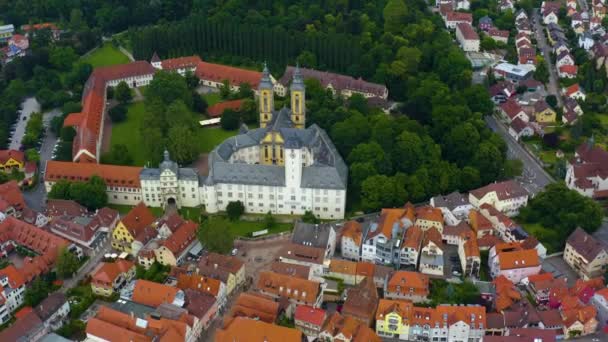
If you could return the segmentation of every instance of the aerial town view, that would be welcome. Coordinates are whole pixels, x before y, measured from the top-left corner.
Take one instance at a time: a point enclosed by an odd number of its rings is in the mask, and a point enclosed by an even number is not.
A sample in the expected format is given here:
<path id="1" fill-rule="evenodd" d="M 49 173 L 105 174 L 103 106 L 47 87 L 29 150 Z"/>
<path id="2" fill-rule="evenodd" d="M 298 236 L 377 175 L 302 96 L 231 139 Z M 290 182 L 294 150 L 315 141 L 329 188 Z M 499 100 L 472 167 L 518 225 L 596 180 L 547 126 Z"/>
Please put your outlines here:
<path id="1" fill-rule="evenodd" d="M 603 0 L 314 0 L 214 1 L 208 0 L 0 1 L 0 342 L 125 341 L 318 342 L 499 342 L 608 341 L 608 3 Z"/>

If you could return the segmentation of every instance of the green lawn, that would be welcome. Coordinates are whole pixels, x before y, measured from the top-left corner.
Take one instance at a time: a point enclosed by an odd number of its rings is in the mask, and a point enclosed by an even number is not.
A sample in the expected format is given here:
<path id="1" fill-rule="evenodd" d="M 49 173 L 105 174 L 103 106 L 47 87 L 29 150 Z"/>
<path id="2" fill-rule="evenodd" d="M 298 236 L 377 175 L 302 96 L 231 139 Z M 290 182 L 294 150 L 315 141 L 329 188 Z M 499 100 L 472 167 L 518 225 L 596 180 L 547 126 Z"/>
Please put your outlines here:
<path id="1" fill-rule="evenodd" d="M 221 99 L 219 93 L 215 92 L 211 92 L 213 93 L 208 93 L 203 95 L 203 97 L 209 106 L 213 105 L 221 101 Z"/>
<path id="2" fill-rule="evenodd" d="M 201 153 L 205 152 L 209 152 L 218 145 L 226 139 L 235 135 L 238 133 L 238 130 L 230 131 L 226 131 L 219 127 L 197 127 L 195 130 L 196 143 Z"/>
<path id="3" fill-rule="evenodd" d="M 129 205 L 128 205 L 108 204 L 108 207 L 112 209 L 117 210 L 121 215 L 125 215 L 134 207 Z M 150 211 L 152 212 L 154 216 L 159 217 L 160 217 L 164 214 L 164 210 L 162 208 L 158 207 L 149 207 Z"/>
<path id="4" fill-rule="evenodd" d="M 562 249 L 561 245 L 556 239 L 555 231 L 553 231 L 549 228 L 547 228 L 538 223 L 521 223 L 525 231 L 529 234 L 535 237 L 544 245 L 547 250 L 547 254 L 551 254 L 557 252 Z"/>
<path id="5" fill-rule="evenodd" d="M 130 154 L 133 158 L 133 164 L 137 166 L 143 166 L 146 162 L 142 148 L 144 143 L 140 134 L 140 126 L 143 119 L 145 109 L 143 102 L 137 102 L 129 105 L 128 109 L 127 118 L 124 122 L 118 123 L 112 125 L 111 146 L 121 144 L 127 146 Z"/>
<path id="6" fill-rule="evenodd" d="M 130 61 L 127 56 L 122 53 L 119 49 L 115 47 L 110 43 L 104 43 L 104 45 L 85 57 L 84 56 L 84 61 L 91 64 L 94 68 L 96 67 L 113 65 L 120 64 L 129 63 Z"/>
<path id="7" fill-rule="evenodd" d="M 111 142 L 111 146 L 121 144 L 127 146 L 129 152 L 133 158 L 133 165 L 138 166 L 144 166 L 146 161 L 142 147 L 144 143 L 140 134 L 140 128 L 144 115 L 145 107 L 143 102 L 137 102 L 129 105 L 127 118 L 124 122 L 113 124 Z M 194 129 L 195 137 L 193 143 L 197 145 L 199 153 L 205 153 L 209 152 L 226 139 L 237 134 L 239 130 L 230 131 L 226 131 L 218 127 L 202 127 L 198 126 Z M 200 115 L 193 112 L 193 120 L 199 119 Z"/>

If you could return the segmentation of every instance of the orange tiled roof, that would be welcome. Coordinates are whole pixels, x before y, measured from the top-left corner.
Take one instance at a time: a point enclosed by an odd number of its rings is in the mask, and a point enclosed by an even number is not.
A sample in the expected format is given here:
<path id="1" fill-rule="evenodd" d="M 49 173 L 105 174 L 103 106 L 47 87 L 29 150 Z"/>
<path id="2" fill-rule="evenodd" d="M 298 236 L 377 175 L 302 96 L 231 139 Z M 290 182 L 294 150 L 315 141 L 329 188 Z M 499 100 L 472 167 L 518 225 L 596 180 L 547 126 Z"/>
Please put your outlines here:
<path id="1" fill-rule="evenodd" d="M 198 64 L 202 61 L 199 56 L 187 56 L 169 59 L 166 59 L 161 62 L 163 70 L 174 70 L 184 68 L 196 68 Z"/>
<path id="2" fill-rule="evenodd" d="M 424 206 L 422 207 L 416 208 L 416 220 L 422 220 L 433 221 L 443 223 L 443 214 L 441 210 L 442 209 L 432 207 L 430 206 Z"/>
<path id="3" fill-rule="evenodd" d="M 264 271 L 260 273 L 257 284 L 257 288 L 274 295 L 291 299 L 297 299 L 310 304 L 316 302 L 320 287 L 320 283 L 313 281 L 302 279 L 292 277 L 267 271 Z"/>
<path id="4" fill-rule="evenodd" d="M 180 226 L 178 230 L 171 235 L 163 242 L 163 246 L 170 250 L 176 257 L 180 254 L 193 242 L 196 237 L 196 230 L 198 229 L 198 225 L 191 221 L 187 221 Z"/>
<path id="5" fill-rule="evenodd" d="M 354 287 L 349 289 L 347 297 L 342 309 L 342 314 L 346 316 L 351 316 L 364 322 L 371 322 L 375 316 L 375 314 L 378 304 L 379 299 L 376 286 L 375 285 L 372 278 L 367 277 Z"/>
<path id="6" fill-rule="evenodd" d="M 277 318 L 279 311 L 279 303 L 272 300 L 261 295 L 253 293 L 241 293 L 232 307 L 229 317 L 246 317 L 263 321 L 269 323 L 273 323 Z"/>
<path id="7" fill-rule="evenodd" d="M 465 242 L 463 247 L 465 256 L 468 257 L 480 257 L 480 253 L 478 244 L 476 238 L 473 238 L 469 239 Z"/>
<path id="8" fill-rule="evenodd" d="M 119 275 L 123 273 L 127 273 L 134 265 L 132 262 L 122 259 L 115 262 L 107 263 L 101 263 L 97 269 L 92 276 L 91 282 L 99 286 L 103 286 L 112 285 L 114 281 Z"/>
<path id="9" fill-rule="evenodd" d="M 140 304 L 156 307 L 164 303 L 172 303 L 180 289 L 176 287 L 161 284 L 141 279 L 135 282 L 132 298 L 133 301 Z"/>
<path id="10" fill-rule="evenodd" d="M 151 211 L 146 206 L 142 201 L 139 204 L 129 211 L 129 212 L 121 221 L 124 225 L 129 231 L 134 238 L 146 227 L 153 223 L 156 219 Z"/>
<path id="11" fill-rule="evenodd" d="M 238 257 L 219 254 L 212 252 L 202 257 L 198 265 L 210 265 L 217 264 L 218 266 L 227 270 L 232 274 L 236 274 L 244 265 L 243 261 L 241 261 Z"/>
<path id="12" fill-rule="evenodd" d="M 486 325 L 486 311 L 484 306 L 477 306 L 469 305 L 465 306 L 459 305 L 439 305 L 436 309 L 440 318 L 447 314 L 448 320 L 448 326 L 461 321 L 470 326 L 475 326 L 479 329 L 485 329 Z"/>
<path id="13" fill-rule="evenodd" d="M 47 166 L 45 176 L 45 181 L 56 182 L 63 179 L 70 181 L 88 181 L 94 175 L 101 177 L 105 182 L 107 186 L 123 187 L 128 188 L 140 188 L 139 174 L 143 168 L 139 167 L 83 163 L 78 163 L 55 161 L 47 161 Z"/>
<path id="14" fill-rule="evenodd" d="M 356 273 L 357 263 L 352 261 L 339 259 L 331 259 L 331 262 L 329 268 L 329 272 L 337 273 L 354 276 Z"/>
<path id="15" fill-rule="evenodd" d="M 409 292 L 409 288 L 414 288 L 414 293 L 417 294 L 428 295 L 429 291 L 429 277 L 421 273 L 416 272 L 402 271 L 395 271 L 391 276 L 388 281 L 387 286 L 387 291 L 390 292 L 399 292 L 403 293 Z M 398 291 L 397 289 L 398 286 L 401 289 Z"/>
<path id="16" fill-rule="evenodd" d="M 415 225 L 410 227 L 406 230 L 402 248 L 411 248 L 419 251 L 421 245 L 423 236 L 423 232 L 421 228 Z"/>
<path id="17" fill-rule="evenodd" d="M 377 227 L 375 231 L 370 231 L 368 234 L 368 238 L 371 238 L 377 235 L 382 234 L 385 236 L 390 238 L 392 235 L 393 229 L 396 225 L 401 228 L 404 226 L 402 220 L 409 218 L 413 223 L 413 217 L 408 217 L 408 209 L 390 208 L 384 208 L 381 212 L 379 219 L 377 223 Z"/>
<path id="18" fill-rule="evenodd" d="M 469 218 L 471 225 L 472 229 L 476 232 L 483 231 L 491 231 L 493 228 L 492 223 L 483 215 L 477 210 L 471 210 L 469 213 Z"/>
<path id="19" fill-rule="evenodd" d="M 5 183 L 0 185 L 0 199 L 3 203 L 3 208 L 0 209 L 4 210 L 10 206 L 19 211 L 23 210 L 26 206 L 22 193 L 16 181 L 14 180 Z"/>
<path id="20" fill-rule="evenodd" d="M 237 317 L 229 323 L 230 324 L 222 329 L 218 329 L 215 336 L 215 342 L 251 341 L 280 342 L 300 342 L 302 338 L 302 333 L 298 330 L 267 323 L 262 321 L 245 318 L 241 317 Z"/>
<path id="21" fill-rule="evenodd" d="M 17 243 L 35 251 L 40 255 L 25 261 L 23 265 L 18 271 L 27 283 L 37 276 L 50 270 L 55 262 L 60 248 L 69 245 L 68 241 L 48 232 L 13 217 L 8 217 L 0 223 L 0 243 L 11 240 Z"/>
<path id="22" fill-rule="evenodd" d="M 240 111 L 244 101 L 243 99 L 236 99 L 238 100 L 233 100 L 220 102 L 208 107 L 207 110 L 208 115 L 213 118 L 221 116 L 224 112 L 224 111 L 229 109 L 235 111 Z"/>
<path id="23" fill-rule="evenodd" d="M 532 249 L 530 250 L 526 250 L 507 252 L 502 252 L 498 253 L 499 262 L 501 270 L 515 269 L 520 268 L 534 267 L 540 265 L 538 254 L 536 250 Z"/>
<path id="24" fill-rule="evenodd" d="M 372 263 L 368 262 L 366 262 L 360 261 L 362 262 L 357 262 L 356 269 L 356 275 L 359 276 L 369 276 L 374 277 L 376 265 Z"/>
<path id="25" fill-rule="evenodd" d="M 360 223 L 353 220 L 352 220 L 345 222 L 345 223 L 342 230 L 342 238 L 346 237 L 351 238 L 356 245 L 361 245 L 362 239 L 362 227 Z"/>
<path id="26" fill-rule="evenodd" d="M 316 326 L 321 327 L 325 320 L 326 314 L 325 310 L 306 305 L 298 305 L 294 313 L 294 319 L 298 321 L 302 321 Z"/>
<path id="27" fill-rule="evenodd" d="M 0 162 L 1 164 L 5 164 L 9 159 L 12 159 L 21 163 L 24 163 L 25 161 L 24 153 L 22 151 L 14 150 L 8 149 L 10 150 L 0 150 Z"/>
<path id="28" fill-rule="evenodd" d="M 413 302 L 405 300 L 400 300 L 380 299 L 377 310 L 376 315 L 376 320 L 384 320 L 384 318 L 387 314 L 395 312 L 404 320 L 408 320 L 411 315 L 413 307 Z"/>
<path id="29" fill-rule="evenodd" d="M 250 84 L 252 88 L 257 88 L 262 77 L 262 73 L 260 72 L 239 68 L 218 64 L 210 63 L 202 61 L 198 63 L 195 74 L 201 79 L 208 80 L 220 83 L 226 80 L 232 85 L 238 86 L 242 83 L 246 83 Z"/>
<path id="30" fill-rule="evenodd" d="M 514 303 L 521 300 L 521 295 L 514 284 L 507 278 L 503 275 L 499 275 L 493 282 L 495 287 L 496 292 L 496 296 L 495 301 L 496 311 L 500 312 L 510 307 Z"/>
<path id="31" fill-rule="evenodd" d="M 190 289 L 210 294 L 217 298 L 220 293 L 220 289 L 223 283 L 220 280 L 195 274 L 187 275 L 189 274 L 179 274 L 178 279 L 177 288 L 184 290 L 186 289 Z"/>

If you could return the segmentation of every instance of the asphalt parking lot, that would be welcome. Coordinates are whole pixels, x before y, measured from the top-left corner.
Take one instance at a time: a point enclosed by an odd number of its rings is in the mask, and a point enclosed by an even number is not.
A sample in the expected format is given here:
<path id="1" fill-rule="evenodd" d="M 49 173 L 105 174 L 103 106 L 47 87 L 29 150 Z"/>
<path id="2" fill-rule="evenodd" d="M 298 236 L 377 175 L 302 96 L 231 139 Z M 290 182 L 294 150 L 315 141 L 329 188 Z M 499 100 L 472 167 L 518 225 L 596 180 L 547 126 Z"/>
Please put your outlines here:
<path id="1" fill-rule="evenodd" d="M 23 137 L 25 133 L 25 128 L 29 119 L 30 114 L 41 111 L 40 105 L 34 97 L 31 97 L 24 100 L 22 104 L 22 109 L 20 110 L 20 114 L 18 118 L 12 134 L 10 140 L 9 149 L 19 150 L 21 146 L 21 142 Z M 24 117 L 26 118 L 24 121 Z"/>

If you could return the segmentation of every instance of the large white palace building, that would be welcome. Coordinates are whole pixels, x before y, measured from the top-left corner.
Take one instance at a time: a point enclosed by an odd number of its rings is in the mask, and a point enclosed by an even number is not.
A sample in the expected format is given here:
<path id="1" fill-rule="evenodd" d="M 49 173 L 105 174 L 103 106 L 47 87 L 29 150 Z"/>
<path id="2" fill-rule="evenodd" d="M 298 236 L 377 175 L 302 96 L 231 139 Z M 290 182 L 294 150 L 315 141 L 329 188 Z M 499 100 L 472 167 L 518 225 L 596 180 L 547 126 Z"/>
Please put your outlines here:
<path id="1" fill-rule="evenodd" d="M 163 207 L 168 204 L 174 204 L 180 207 L 192 207 L 203 206 L 209 214 L 224 211 L 229 202 L 241 200 L 247 213 L 265 213 L 301 215 L 306 211 L 312 211 L 317 217 L 325 219 L 344 218 L 345 211 L 348 169 L 326 132 L 315 124 L 306 127 L 305 87 L 299 70 L 295 70 L 290 88 L 292 109 L 284 108 L 275 111 L 273 100 L 274 96 L 273 86 L 268 69 L 264 68 L 262 78 L 258 85 L 260 128 L 250 130 L 243 126 L 239 134 L 226 140 L 215 148 L 208 156 L 208 175 L 200 175 L 195 169 L 179 167 L 166 152 L 158 168 L 148 168 L 108 165 L 92 163 L 47 162 L 45 181 L 46 190 L 50 191 L 54 183 L 62 179 L 73 181 L 85 181 L 95 174 L 107 181 L 109 203 L 134 205 L 142 201 L 148 206 Z"/>

